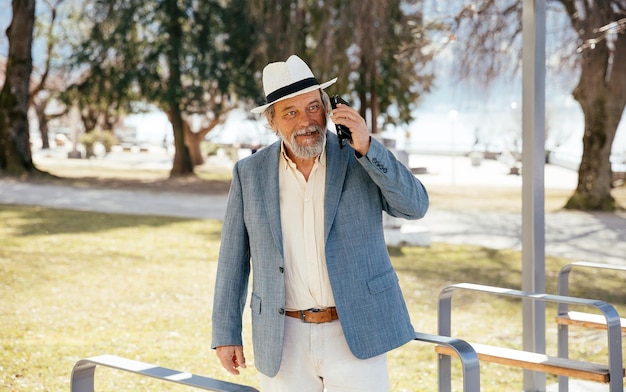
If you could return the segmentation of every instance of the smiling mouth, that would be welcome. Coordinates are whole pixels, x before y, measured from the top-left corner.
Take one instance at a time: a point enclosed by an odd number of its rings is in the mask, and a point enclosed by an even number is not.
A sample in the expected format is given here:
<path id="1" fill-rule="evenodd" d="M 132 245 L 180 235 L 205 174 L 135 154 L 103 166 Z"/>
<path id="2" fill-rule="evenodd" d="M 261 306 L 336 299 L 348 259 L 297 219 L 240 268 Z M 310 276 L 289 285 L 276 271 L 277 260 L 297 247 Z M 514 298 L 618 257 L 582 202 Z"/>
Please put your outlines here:
<path id="1" fill-rule="evenodd" d="M 317 129 L 313 128 L 314 129 L 306 129 L 301 131 L 296 134 L 296 136 L 301 136 L 308 137 L 316 135 L 317 135 L 321 132 Z"/>

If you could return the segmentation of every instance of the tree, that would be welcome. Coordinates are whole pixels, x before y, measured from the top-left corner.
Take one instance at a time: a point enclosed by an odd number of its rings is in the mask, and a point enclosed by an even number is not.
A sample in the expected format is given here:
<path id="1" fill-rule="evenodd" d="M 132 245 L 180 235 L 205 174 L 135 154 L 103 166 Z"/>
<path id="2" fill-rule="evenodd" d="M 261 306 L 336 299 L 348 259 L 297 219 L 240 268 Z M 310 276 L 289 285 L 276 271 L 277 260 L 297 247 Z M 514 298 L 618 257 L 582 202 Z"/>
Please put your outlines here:
<path id="1" fill-rule="evenodd" d="M 611 195 L 612 182 L 611 151 L 616 132 L 626 105 L 626 33 L 626 1 L 622 0 L 587 2 L 561 1 L 579 38 L 580 79 L 572 94 L 582 108 L 585 118 L 582 159 L 579 170 L 578 184 L 574 194 L 565 207 L 575 209 L 610 210 L 615 209 L 615 201 Z"/>
<path id="2" fill-rule="evenodd" d="M 407 123 L 413 119 L 412 112 L 422 94 L 429 91 L 434 77 L 432 73 L 425 70 L 424 66 L 432 60 L 433 52 L 429 53 L 426 48 L 429 44 L 420 8 L 414 6 L 414 11 L 410 12 L 402 6 L 404 2 L 393 0 L 378 1 L 374 0 L 359 2 L 356 18 L 356 39 L 359 77 L 353 86 L 360 100 L 371 112 L 372 124 L 372 132 L 377 132 L 379 117 L 387 123 Z M 398 116 L 389 112 L 390 107 L 398 111 Z M 361 109 L 361 115 L 367 118 L 365 110 Z"/>
<path id="3" fill-rule="evenodd" d="M 258 43 L 257 58 L 261 60 L 261 64 L 254 64 L 260 69 L 266 62 L 282 60 L 295 53 L 306 59 L 318 77 L 325 80 L 337 76 L 339 82 L 332 88 L 339 94 L 348 95 L 363 117 L 367 119 L 373 133 L 378 132 L 379 122 L 392 124 L 407 123 L 412 119 L 412 110 L 423 93 L 429 90 L 434 76 L 424 68 L 431 61 L 433 53 L 427 51 L 429 43 L 421 12 L 421 1 L 402 2 L 398 0 L 338 0 L 289 2 L 278 0 L 253 0 L 251 8 L 251 17 L 256 29 Z"/>
<path id="4" fill-rule="evenodd" d="M 235 43 L 229 29 L 239 33 L 245 27 L 236 27 L 246 19 L 234 20 L 231 12 L 241 13 L 241 10 L 222 7 L 223 2 L 214 0 L 194 1 L 161 0 L 149 2 L 137 0 L 96 0 L 86 11 L 86 18 L 91 22 L 91 31 L 80 47 L 76 65 L 88 69 L 87 76 L 78 85 L 77 97 L 81 95 L 81 90 L 113 98 L 104 100 L 102 107 L 115 111 L 122 109 L 132 111 L 153 103 L 167 114 L 174 131 L 175 156 L 170 176 L 183 176 L 193 174 L 193 167 L 202 161 L 199 145 L 204 136 L 224 114 L 236 104 L 236 98 L 246 98 L 249 94 L 250 82 L 243 82 L 238 72 L 248 64 L 235 61 L 245 57 L 246 44 Z M 189 118 L 194 115 L 208 116 L 208 125 L 198 132 L 191 132 Z M 231 46 L 236 44 L 244 53 L 234 54 Z M 243 41 L 251 41 L 248 37 L 237 37 Z M 227 29 L 225 23 L 231 23 Z"/>
<path id="5" fill-rule="evenodd" d="M 42 149 L 49 149 L 48 120 L 65 115 L 68 110 L 62 110 L 50 116 L 46 111 L 55 93 L 61 90 L 60 81 L 61 77 L 56 77 L 51 84 L 50 79 L 52 68 L 52 61 L 54 57 L 54 51 L 58 38 L 54 35 L 55 22 L 57 21 L 58 9 L 63 0 L 56 0 L 54 3 L 46 0 L 45 3 L 50 12 L 50 19 L 47 25 L 40 23 L 40 29 L 44 30 L 43 34 L 46 45 L 46 52 L 43 66 L 38 76 L 37 81 L 32 83 L 33 87 L 31 88 L 29 105 L 33 108 L 37 116 L 39 129 L 41 135 L 42 145 Z"/>
<path id="6" fill-rule="evenodd" d="M 12 21 L 7 30 L 7 35 L 9 42 L 9 49 L 4 86 L 0 92 L 0 173 L 16 176 L 27 174 L 33 174 L 38 172 L 33 162 L 30 146 L 29 125 L 27 116 L 29 96 L 29 85 L 32 68 L 32 59 L 31 50 L 35 17 L 35 0 L 13 0 L 12 4 L 13 16 Z"/>
<path id="7" fill-rule="evenodd" d="M 69 18 L 79 32 L 78 36 L 69 37 L 74 55 L 67 65 L 70 69 L 70 83 L 60 97 L 67 107 L 77 106 L 86 134 L 99 129 L 110 132 L 123 114 L 148 110 L 148 104 L 143 104 L 142 97 L 135 80 L 136 76 L 137 56 L 131 52 L 136 42 L 128 40 L 125 34 L 138 40 L 136 35 L 140 25 L 128 21 L 133 18 L 132 5 L 127 8 L 115 6 L 114 2 L 94 1 L 75 11 Z M 116 11 L 125 19 L 115 20 L 117 14 L 107 15 L 109 7 Z M 119 33 L 114 29 L 129 29 Z M 126 44 L 130 47 L 127 51 Z"/>
<path id="8" fill-rule="evenodd" d="M 572 32 L 558 37 L 573 38 L 575 42 L 565 41 L 559 46 L 570 50 L 566 55 L 579 71 L 579 81 L 572 94 L 581 107 L 585 117 L 582 158 L 578 173 L 578 182 L 576 190 L 567 203 L 566 208 L 589 210 L 614 210 L 615 202 L 611 195 L 612 183 L 612 171 L 610 159 L 612 144 L 626 104 L 626 47 L 626 35 L 623 30 L 626 23 L 626 0 L 583 1 L 569 0 L 553 0 L 548 2 L 551 12 L 567 16 Z M 491 80 L 505 69 L 507 64 L 519 65 L 521 47 L 510 44 L 518 41 L 521 30 L 521 15 L 523 2 L 512 0 L 485 0 L 465 6 L 455 17 L 457 36 L 462 38 L 459 62 L 462 66 L 463 75 L 479 75 L 486 81 Z"/>

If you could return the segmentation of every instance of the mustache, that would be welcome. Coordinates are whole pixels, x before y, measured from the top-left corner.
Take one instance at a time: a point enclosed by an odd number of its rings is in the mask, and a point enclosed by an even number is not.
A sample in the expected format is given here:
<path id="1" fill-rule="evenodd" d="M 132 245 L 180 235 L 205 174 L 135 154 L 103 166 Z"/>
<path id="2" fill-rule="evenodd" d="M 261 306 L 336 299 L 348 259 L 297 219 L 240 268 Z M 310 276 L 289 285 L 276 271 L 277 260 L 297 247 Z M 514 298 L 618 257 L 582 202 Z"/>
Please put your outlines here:
<path id="1" fill-rule="evenodd" d="M 312 125 L 307 127 L 294 131 L 293 135 L 295 136 L 299 136 L 309 134 L 316 132 L 320 132 L 320 134 L 323 130 L 320 126 Z"/>

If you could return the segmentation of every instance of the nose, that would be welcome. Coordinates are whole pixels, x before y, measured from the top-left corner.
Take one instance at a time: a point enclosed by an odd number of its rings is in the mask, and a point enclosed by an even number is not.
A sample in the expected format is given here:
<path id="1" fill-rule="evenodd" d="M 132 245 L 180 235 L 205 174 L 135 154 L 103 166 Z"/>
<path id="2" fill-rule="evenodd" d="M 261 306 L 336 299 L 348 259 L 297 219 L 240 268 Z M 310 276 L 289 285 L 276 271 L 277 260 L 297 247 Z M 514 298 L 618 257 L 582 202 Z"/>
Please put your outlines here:
<path id="1" fill-rule="evenodd" d="M 306 112 L 301 116 L 300 117 L 300 121 L 299 126 L 300 128 L 304 128 L 308 127 L 312 125 L 317 125 L 317 120 L 314 113 L 310 113 Z"/>

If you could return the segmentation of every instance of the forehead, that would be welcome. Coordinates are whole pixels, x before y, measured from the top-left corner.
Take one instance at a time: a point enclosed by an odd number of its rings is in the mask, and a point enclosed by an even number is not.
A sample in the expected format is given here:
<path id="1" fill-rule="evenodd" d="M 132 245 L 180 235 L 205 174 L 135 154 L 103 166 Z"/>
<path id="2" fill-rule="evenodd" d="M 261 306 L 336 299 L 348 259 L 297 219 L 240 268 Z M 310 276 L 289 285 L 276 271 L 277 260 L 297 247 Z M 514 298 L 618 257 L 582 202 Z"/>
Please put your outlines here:
<path id="1" fill-rule="evenodd" d="M 308 92 L 274 103 L 276 111 L 282 111 L 288 108 L 302 106 L 306 106 L 313 102 L 317 101 L 321 101 L 319 89 L 314 91 Z"/>

